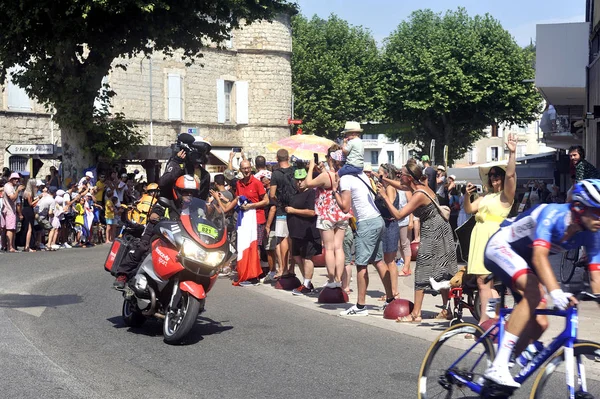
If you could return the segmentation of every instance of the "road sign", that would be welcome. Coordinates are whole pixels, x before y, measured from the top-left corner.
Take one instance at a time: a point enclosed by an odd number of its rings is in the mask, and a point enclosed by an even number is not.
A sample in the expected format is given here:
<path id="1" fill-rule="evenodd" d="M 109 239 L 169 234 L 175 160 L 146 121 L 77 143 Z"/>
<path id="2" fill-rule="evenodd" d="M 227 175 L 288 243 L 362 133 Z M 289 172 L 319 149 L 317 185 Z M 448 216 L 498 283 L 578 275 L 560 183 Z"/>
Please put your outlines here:
<path id="1" fill-rule="evenodd" d="M 13 144 L 6 147 L 6 151 L 12 155 L 52 155 L 54 152 L 54 144 Z"/>
<path id="2" fill-rule="evenodd" d="M 198 136 L 199 132 L 198 134 L 198 128 L 188 128 L 187 131 L 187 133 L 192 135 L 194 136 Z"/>
<path id="3" fill-rule="evenodd" d="M 297 125 L 302 124 L 303 121 L 298 119 L 288 119 L 288 124 L 291 125 Z"/>

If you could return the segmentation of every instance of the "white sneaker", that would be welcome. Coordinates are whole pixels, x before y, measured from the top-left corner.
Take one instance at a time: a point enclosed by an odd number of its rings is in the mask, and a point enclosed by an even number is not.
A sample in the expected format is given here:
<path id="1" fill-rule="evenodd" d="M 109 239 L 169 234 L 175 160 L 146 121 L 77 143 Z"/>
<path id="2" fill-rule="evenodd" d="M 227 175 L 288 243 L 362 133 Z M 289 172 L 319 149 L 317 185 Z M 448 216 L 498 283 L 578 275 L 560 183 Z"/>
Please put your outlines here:
<path id="1" fill-rule="evenodd" d="M 55 244 L 50 247 L 53 249 L 58 249 L 61 247 L 59 245 Z"/>
<path id="2" fill-rule="evenodd" d="M 63 244 L 64 248 L 69 249 L 73 247 L 67 243 L 65 243 Z"/>
<path id="3" fill-rule="evenodd" d="M 360 316 L 367 316 L 369 315 L 368 310 L 366 307 L 362 309 L 360 309 L 355 305 L 352 306 L 352 307 L 344 311 L 340 312 L 340 316 L 351 316 L 355 317 Z"/>
<path id="4" fill-rule="evenodd" d="M 507 367 L 498 367 L 493 365 L 484 372 L 484 378 L 497 384 L 503 386 L 516 389 L 520 388 L 521 384 L 517 383 L 513 378 L 509 372 Z"/>
<path id="5" fill-rule="evenodd" d="M 323 286 L 326 288 L 341 288 L 341 282 L 328 282 Z"/>

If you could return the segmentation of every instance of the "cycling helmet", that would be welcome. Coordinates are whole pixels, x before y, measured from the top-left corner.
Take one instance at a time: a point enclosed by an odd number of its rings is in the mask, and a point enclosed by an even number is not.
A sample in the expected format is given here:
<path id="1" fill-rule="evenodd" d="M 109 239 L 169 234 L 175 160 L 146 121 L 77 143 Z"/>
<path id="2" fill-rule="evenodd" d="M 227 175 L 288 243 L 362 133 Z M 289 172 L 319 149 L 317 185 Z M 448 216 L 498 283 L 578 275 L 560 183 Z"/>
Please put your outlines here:
<path id="1" fill-rule="evenodd" d="M 178 178 L 175 183 L 173 187 L 173 197 L 175 201 L 181 201 L 182 196 L 184 192 L 190 192 L 192 195 L 197 197 L 199 194 L 200 185 L 198 181 L 194 176 L 188 175 L 183 175 Z"/>
<path id="2" fill-rule="evenodd" d="M 600 208 L 600 179 L 585 179 L 576 184 L 573 189 L 572 194 L 572 203 L 579 202 L 586 207 L 593 208 Z"/>

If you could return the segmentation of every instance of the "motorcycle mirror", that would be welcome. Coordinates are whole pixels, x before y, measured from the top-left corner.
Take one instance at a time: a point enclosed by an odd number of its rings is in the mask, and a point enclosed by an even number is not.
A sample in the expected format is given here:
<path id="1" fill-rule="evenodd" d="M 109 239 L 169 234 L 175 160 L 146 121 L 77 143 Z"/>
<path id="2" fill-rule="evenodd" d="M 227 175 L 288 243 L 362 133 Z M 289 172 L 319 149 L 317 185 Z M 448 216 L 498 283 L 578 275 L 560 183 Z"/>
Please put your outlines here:
<path id="1" fill-rule="evenodd" d="M 178 140 L 181 142 L 190 145 L 194 143 L 195 142 L 195 138 L 191 134 L 185 133 L 181 133 L 180 135 L 179 133 Z"/>

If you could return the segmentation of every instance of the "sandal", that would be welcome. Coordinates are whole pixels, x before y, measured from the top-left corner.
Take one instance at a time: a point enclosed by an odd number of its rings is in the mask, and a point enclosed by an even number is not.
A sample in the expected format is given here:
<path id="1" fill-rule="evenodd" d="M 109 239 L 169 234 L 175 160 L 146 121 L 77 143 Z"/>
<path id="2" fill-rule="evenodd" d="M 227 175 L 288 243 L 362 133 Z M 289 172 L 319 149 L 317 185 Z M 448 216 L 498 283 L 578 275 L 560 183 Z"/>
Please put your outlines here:
<path id="1" fill-rule="evenodd" d="M 453 317 L 451 312 L 450 312 L 446 309 L 442 309 L 442 310 L 435 318 L 435 319 L 440 320 L 452 320 Z"/>
<path id="2" fill-rule="evenodd" d="M 24 248 L 24 252 L 28 252 L 33 253 L 31 252 L 36 252 L 36 250 L 29 248 Z"/>
<path id="3" fill-rule="evenodd" d="M 396 320 L 397 323 L 407 323 L 418 324 L 422 323 L 422 317 L 420 316 L 416 316 L 411 313 L 410 314 L 406 316 L 398 317 Z"/>
<path id="4" fill-rule="evenodd" d="M 409 269 L 408 273 L 403 270 L 401 270 L 398 274 L 399 277 L 404 277 L 411 276 L 412 273 Z"/>

